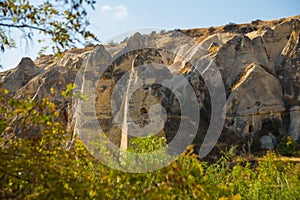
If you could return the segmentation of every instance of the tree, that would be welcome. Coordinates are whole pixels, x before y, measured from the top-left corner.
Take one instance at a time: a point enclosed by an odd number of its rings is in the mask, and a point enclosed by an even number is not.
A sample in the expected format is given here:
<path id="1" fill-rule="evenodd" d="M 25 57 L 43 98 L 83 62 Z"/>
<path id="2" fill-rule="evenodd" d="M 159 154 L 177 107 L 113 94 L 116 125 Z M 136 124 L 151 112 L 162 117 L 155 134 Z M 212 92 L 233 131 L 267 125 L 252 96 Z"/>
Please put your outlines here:
<path id="1" fill-rule="evenodd" d="M 0 84 L 0 199 L 143 199 L 266 199 L 299 199 L 300 189 L 300 164 L 284 161 L 280 161 L 276 155 L 271 152 L 256 162 L 248 162 L 242 158 L 234 156 L 234 148 L 228 151 L 215 163 L 209 164 L 200 160 L 193 152 L 193 147 L 189 147 L 185 153 L 168 166 L 155 172 L 143 173 L 128 173 L 115 170 L 104 165 L 92 156 L 81 141 L 76 138 L 72 139 L 72 132 L 68 130 L 66 125 L 60 118 L 60 109 L 52 101 L 52 96 L 39 101 L 10 98 L 7 90 L 3 89 Z M 150 152 L 166 145 L 165 140 L 151 135 L 146 138 L 132 138 L 132 152 Z M 70 85 L 61 93 L 66 99 L 70 97 L 74 85 Z M 56 93 L 51 89 L 52 95 Z"/>
<path id="2" fill-rule="evenodd" d="M 88 39 L 97 40 L 96 36 L 86 29 L 89 24 L 87 17 L 87 9 L 90 7 L 94 9 L 95 0 L 46 0 L 41 3 L 37 3 L 29 2 L 29 0 L 0 0 L 0 47 L 2 52 L 4 52 L 6 48 L 12 48 L 16 47 L 16 43 L 14 39 L 11 35 L 11 31 L 19 30 L 22 34 L 22 38 L 32 40 L 33 34 L 37 32 L 45 36 L 45 38 L 51 41 L 52 45 L 42 48 L 41 52 L 51 47 L 55 53 L 59 54 L 66 49 L 74 46 L 79 43 L 84 44 Z M 45 39 L 39 39 L 38 42 L 45 42 Z"/>

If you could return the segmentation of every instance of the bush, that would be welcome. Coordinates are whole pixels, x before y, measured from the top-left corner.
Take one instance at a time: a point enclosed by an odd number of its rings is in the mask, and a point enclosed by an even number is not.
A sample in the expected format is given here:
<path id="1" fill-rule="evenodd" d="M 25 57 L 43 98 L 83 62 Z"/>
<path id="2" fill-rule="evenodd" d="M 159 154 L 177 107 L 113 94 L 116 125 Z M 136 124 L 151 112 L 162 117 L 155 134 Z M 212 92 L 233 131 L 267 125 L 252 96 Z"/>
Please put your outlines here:
<path id="1" fill-rule="evenodd" d="M 251 24 L 256 26 L 260 24 L 262 21 L 263 20 L 258 19 L 257 20 L 251 21 Z"/>
<path id="2" fill-rule="evenodd" d="M 269 153 L 260 161 L 253 165 L 249 162 L 237 160 L 233 153 L 233 149 L 225 153 L 219 161 L 210 165 L 205 162 L 199 161 L 198 157 L 194 154 L 191 147 L 173 163 L 162 169 L 154 172 L 141 174 L 132 174 L 119 171 L 109 168 L 92 157 L 80 140 L 72 138 L 72 134 L 67 131 L 66 125 L 57 120 L 59 113 L 56 106 L 48 99 L 44 99 L 41 103 L 28 100 L 19 100 L 11 99 L 7 101 L 4 96 L 7 91 L 0 89 L 1 110 L 0 127 L 1 132 L 0 139 L 0 199 L 300 199 L 300 164 L 288 164 L 277 161 L 277 156 L 273 153 Z M 152 136 L 144 139 L 139 138 L 131 140 L 133 145 L 131 151 L 138 152 L 148 152 L 166 145 L 165 139 Z M 38 137 L 22 137 L 31 126 L 38 127 L 37 132 Z M 68 96 L 70 91 L 64 91 L 64 95 Z M 17 129 L 22 131 L 15 132 Z"/>
<path id="3" fill-rule="evenodd" d="M 296 143 L 291 136 L 286 136 L 288 137 L 283 137 L 280 142 L 277 146 L 276 148 L 277 152 L 281 155 L 288 156 L 298 156 L 300 155 L 299 153 L 297 141 Z"/>
<path id="4" fill-rule="evenodd" d="M 211 34 L 215 31 L 215 28 L 213 27 L 209 27 L 208 31 L 210 35 Z"/>
<path id="5" fill-rule="evenodd" d="M 225 25 L 223 28 L 224 31 L 227 32 L 231 32 L 235 31 L 238 27 L 238 25 L 234 23 L 230 22 L 230 23 Z"/>

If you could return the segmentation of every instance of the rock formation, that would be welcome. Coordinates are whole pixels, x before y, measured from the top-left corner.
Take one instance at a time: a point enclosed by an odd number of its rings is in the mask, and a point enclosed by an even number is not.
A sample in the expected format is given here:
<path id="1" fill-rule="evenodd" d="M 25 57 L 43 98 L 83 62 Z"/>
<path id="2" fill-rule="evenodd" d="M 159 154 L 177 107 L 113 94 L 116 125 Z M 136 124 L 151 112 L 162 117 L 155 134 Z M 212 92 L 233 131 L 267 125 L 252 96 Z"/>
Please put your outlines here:
<path id="1" fill-rule="evenodd" d="M 135 129 L 144 136 L 143 127 L 147 130 L 155 130 L 156 134 L 165 135 L 168 141 L 172 141 L 180 127 L 181 121 L 186 121 L 185 126 L 198 131 L 194 143 L 200 147 L 210 123 L 216 117 L 212 109 L 212 98 L 208 87 L 217 87 L 218 81 L 214 74 L 209 72 L 214 66 L 219 71 L 226 90 L 226 104 L 224 108 L 226 112 L 225 123 L 222 134 L 217 146 L 229 146 L 250 141 L 261 143 L 261 147 L 275 148 L 278 132 L 292 136 L 299 141 L 300 131 L 300 16 L 267 22 L 254 21 L 250 24 L 235 25 L 205 29 L 198 29 L 179 31 L 173 31 L 143 35 L 137 33 L 117 46 L 99 45 L 83 49 L 75 49 L 65 52 L 60 59 L 53 56 L 43 56 L 33 62 L 30 58 L 23 58 L 17 67 L 0 74 L 2 86 L 10 91 L 10 96 L 17 98 L 30 98 L 38 100 L 44 97 L 50 96 L 50 87 L 54 88 L 56 92 L 55 100 L 58 104 L 64 102 L 58 91 L 63 90 L 68 83 L 79 83 L 78 91 L 83 91 L 93 100 L 87 103 L 73 104 L 77 109 L 69 110 L 68 123 L 73 123 L 72 116 L 75 120 L 75 131 L 79 128 L 87 132 L 98 122 L 102 130 L 113 144 L 122 148 L 126 149 Z M 187 107 L 188 113 L 192 113 L 195 100 L 200 109 L 200 122 L 198 126 L 195 119 L 182 112 L 181 103 Z M 278 130 L 270 130 L 263 132 L 265 124 L 268 120 L 278 124 Z M 188 82 L 195 94 L 195 99 L 192 98 L 184 81 Z M 176 93 L 169 88 L 177 84 L 180 92 Z M 180 141 L 188 140 L 189 133 L 180 136 Z M 185 79 L 171 79 L 175 74 Z M 135 92 L 128 93 L 131 88 Z M 170 72 L 163 71 L 166 67 Z M 77 118 L 84 115 L 84 119 Z M 210 75 L 202 76 L 206 73 Z M 274 144 L 269 143 L 274 140 Z"/>

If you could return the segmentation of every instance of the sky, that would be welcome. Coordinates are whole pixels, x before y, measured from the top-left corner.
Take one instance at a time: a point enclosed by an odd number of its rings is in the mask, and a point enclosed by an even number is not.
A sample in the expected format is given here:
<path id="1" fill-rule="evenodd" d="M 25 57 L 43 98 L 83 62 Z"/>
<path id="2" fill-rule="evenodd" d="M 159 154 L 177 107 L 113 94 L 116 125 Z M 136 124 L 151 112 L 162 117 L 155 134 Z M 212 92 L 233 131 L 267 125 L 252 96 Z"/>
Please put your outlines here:
<path id="1" fill-rule="evenodd" d="M 191 28 L 197 28 L 224 25 L 230 22 L 235 23 L 246 23 L 256 19 L 267 20 L 283 18 L 300 14 L 300 0 L 228 0 L 224 1 L 220 0 L 172 0 L 150 0 L 146 1 L 138 0 L 98 0 L 94 10 L 89 9 L 89 20 L 91 24 L 89 29 L 96 34 L 102 43 L 113 40 L 118 40 L 137 31 L 141 32 L 153 30 L 167 30 Z M 3 67 L 2 71 L 15 67 L 20 61 L 22 57 L 30 57 L 34 60 L 37 56 L 41 46 L 36 42 L 30 42 L 27 44 L 20 36 L 16 35 L 17 49 L 7 49 L 5 53 L 0 54 L 0 63 Z M 33 37 L 38 38 L 37 34 Z"/>

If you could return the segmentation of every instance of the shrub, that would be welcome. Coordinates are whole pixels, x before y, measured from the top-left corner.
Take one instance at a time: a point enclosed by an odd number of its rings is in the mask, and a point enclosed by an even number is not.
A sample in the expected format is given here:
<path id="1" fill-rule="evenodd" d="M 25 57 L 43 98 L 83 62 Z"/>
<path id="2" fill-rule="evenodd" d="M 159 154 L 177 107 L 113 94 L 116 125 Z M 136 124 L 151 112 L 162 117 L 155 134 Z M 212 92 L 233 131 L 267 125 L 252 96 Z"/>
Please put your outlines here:
<path id="1" fill-rule="evenodd" d="M 224 31 L 227 32 L 232 32 L 238 28 L 238 25 L 234 23 L 230 22 L 230 23 L 225 25 L 223 28 Z"/>
<path id="2" fill-rule="evenodd" d="M 281 155 L 288 156 L 299 156 L 299 151 L 297 146 L 298 146 L 297 142 L 295 142 L 291 136 L 286 136 L 288 137 L 283 137 L 279 143 L 276 148 L 277 152 Z"/>
<path id="3" fill-rule="evenodd" d="M 208 31 L 210 35 L 211 34 L 215 31 L 215 28 L 213 27 L 209 27 Z"/>
<path id="4" fill-rule="evenodd" d="M 300 165 L 280 162 L 274 153 L 269 153 L 254 165 L 246 161 L 238 161 L 233 153 L 233 149 L 225 152 L 218 162 L 210 165 L 205 162 L 199 160 L 190 147 L 175 162 L 164 168 L 154 172 L 138 174 L 132 174 L 119 171 L 109 168 L 92 157 L 80 140 L 72 138 L 72 134 L 67 131 L 65 124 L 57 120 L 57 106 L 47 99 L 40 102 L 28 100 L 18 100 L 14 99 L 6 100 L 5 95 L 7 91 L 0 89 L 1 116 L 0 121 L 0 199 L 300 199 Z M 137 138 L 132 140 L 133 147 L 130 151 L 139 152 L 149 152 L 167 145 L 164 138 L 151 136 L 147 138 Z M 22 137 L 32 126 L 40 128 L 36 130 L 39 137 Z M 70 91 L 65 91 L 64 96 L 69 96 Z M 11 121 L 18 122 L 13 127 Z M 68 90 L 75 88 L 69 85 Z M 22 131 L 15 132 L 18 129 Z"/>

